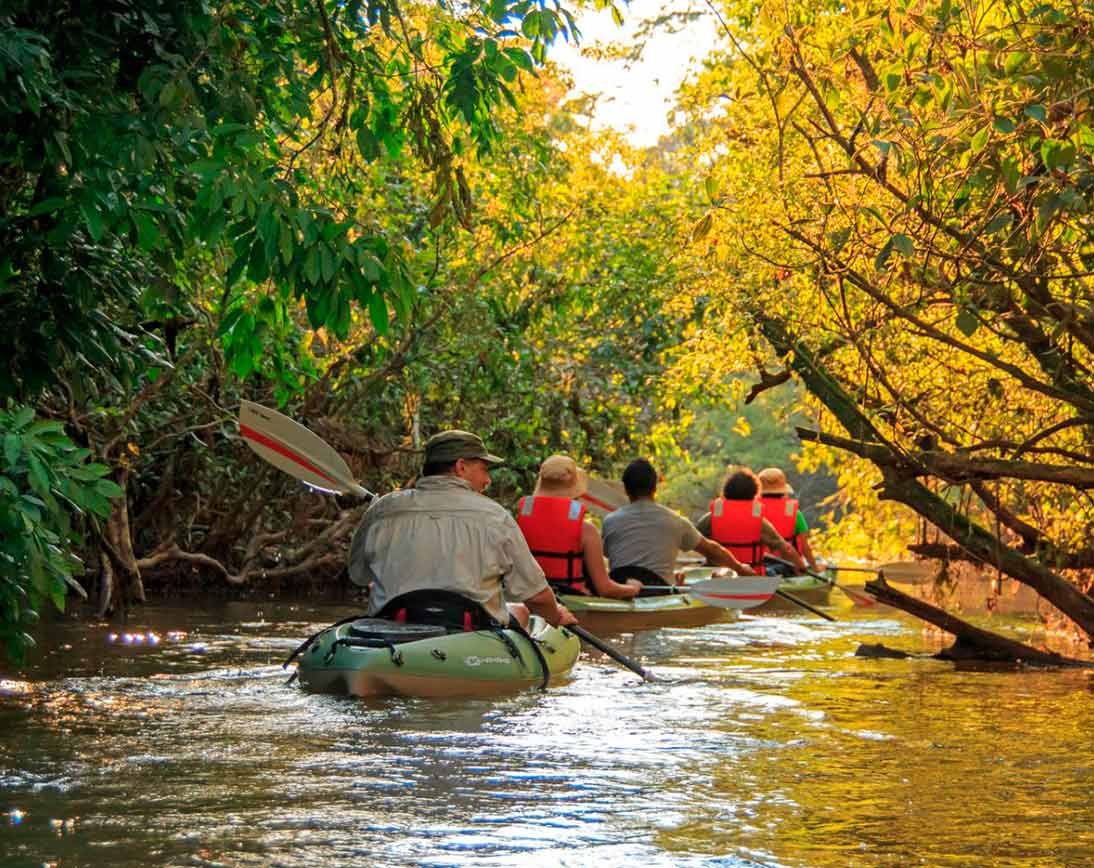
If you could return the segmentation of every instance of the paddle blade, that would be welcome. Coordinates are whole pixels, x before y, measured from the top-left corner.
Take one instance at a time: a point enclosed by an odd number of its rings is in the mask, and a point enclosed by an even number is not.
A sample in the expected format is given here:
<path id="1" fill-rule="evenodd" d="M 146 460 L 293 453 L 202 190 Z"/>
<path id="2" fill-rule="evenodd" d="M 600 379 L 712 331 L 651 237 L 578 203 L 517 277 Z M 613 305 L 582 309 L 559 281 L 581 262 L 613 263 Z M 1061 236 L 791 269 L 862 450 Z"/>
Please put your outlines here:
<path id="1" fill-rule="evenodd" d="M 351 493 L 364 497 L 372 497 L 371 493 L 356 483 L 344 459 L 323 440 L 303 426 L 283 414 L 244 399 L 241 403 L 239 422 L 241 435 L 253 451 L 272 465 L 315 488 L 326 492 Z"/>
<path id="2" fill-rule="evenodd" d="M 721 608 L 748 609 L 761 605 L 772 597 L 783 580 L 781 577 L 767 576 L 747 576 L 743 577 L 710 579 L 686 586 L 686 593 L 707 604 Z"/>
<path id="3" fill-rule="evenodd" d="M 919 562 L 906 561 L 886 563 L 873 568 L 852 566 L 831 566 L 828 568 L 841 572 L 861 572 L 877 574 L 885 573 L 885 579 L 908 584 L 924 584 L 933 581 L 936 570 L 927 562 Z"/>
<path id="4" fill-rule="evenodd" d="M 629 500 L 621 483 L 590 477 L 587 481 L 587 491 L 579 498 L 586 506 L 588 511 L 602 517 L 627 504 Z"/>
<path id="5" fill-rule="evenodd" d="M 927 562 L 908 562 L 894 562 L 880 565 L 877 569 L 879 573 L 883 575 L 886 580 L 910 584 L 925 584 L 933 581 L 937 570 Z"/>

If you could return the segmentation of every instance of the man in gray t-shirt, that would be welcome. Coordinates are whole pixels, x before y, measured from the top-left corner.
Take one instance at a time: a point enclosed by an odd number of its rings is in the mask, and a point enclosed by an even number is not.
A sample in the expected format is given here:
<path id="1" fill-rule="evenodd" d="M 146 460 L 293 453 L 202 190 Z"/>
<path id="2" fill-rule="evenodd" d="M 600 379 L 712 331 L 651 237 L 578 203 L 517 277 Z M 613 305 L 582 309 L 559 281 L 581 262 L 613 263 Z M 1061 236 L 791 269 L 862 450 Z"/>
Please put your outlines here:
<path id="1" fill-rule="evenodd" d="M 705 556 L 710 563 L 730 567 L 743 576 L 755 574 L 748 566 L 741 563 L 725 548 L 700 533 L 689 520 L 654 502 L 658 474 L 646 459 L 635 459 L 623 473 L 623 483 L 631 503 L 605 516 L 603 523 L 603 543 L 612 573 L 622 568 L 637 568 L 654 573 L 666 584 L 674 584 L 675 560 L 680 551 L 696 551 Z"/>

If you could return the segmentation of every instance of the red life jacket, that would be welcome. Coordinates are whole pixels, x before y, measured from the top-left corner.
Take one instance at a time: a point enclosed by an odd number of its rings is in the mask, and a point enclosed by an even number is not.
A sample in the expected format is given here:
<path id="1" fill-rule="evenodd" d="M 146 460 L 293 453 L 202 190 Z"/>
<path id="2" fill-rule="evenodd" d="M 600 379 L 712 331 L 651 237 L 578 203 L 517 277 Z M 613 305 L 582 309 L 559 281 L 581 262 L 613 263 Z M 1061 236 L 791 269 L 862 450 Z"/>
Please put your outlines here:
<path id="1" fill-rule="evenodd" d="M 517 521 L 533 555 L 545 572 L 548 582 L 562 590 L 584 594 L 591 593 L 584 579 L 581 534 L 586 508 L 580 502 L 564 497 L 542 496 L 525 496 L 519 501 Z"/>
<path id="2" fill-rule="evenodd" d="M 800 538 L 796 532 L 796 526 L 799 507 L 799 503 L 796 499 L 781 497 L 762 497 L 763 517 L 770 522 L 778 533 L 801 554 Z"/>
<path id="3" fill-rule="evenodd" d="M 763 516 L 763 508 L 759 500 L 727 500 L 723 498 L 717 498 L 710 503 L 711 523 L 711 535 L 714 540 L 725 547 L 740 561 L 750 565 L 762 574 L 765 548 L 761 543 L 761 531 Z"/>

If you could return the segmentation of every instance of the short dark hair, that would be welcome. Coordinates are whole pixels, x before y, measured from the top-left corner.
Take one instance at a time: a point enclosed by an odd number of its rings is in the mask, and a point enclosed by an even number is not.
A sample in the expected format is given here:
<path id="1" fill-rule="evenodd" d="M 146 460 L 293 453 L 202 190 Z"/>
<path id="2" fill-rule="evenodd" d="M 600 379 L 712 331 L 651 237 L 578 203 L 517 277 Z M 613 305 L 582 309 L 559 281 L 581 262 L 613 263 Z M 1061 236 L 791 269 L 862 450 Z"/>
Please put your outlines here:
<path id="1" fill-rule="evenodd" d="M 655 492 L 657 485 L 657 474 L 652 464 L 647 459 L 639 458 L 631 462 L 623 472 L 622 481 L 628 497 L 632 499 L 651 495 Z"/>
<path id="2" fill-rule="evenodd" d="M 722 495 L 727 500 L 742 500 L 749 501 L 755 499 L 757 494 L 760 490 L 760 483 L 758 478 L 752 470 L 746 467 L 729 468 L 722 487 Z"/>
<path id="3" fill-rule="evenodd" d="M 441 475 L 452 473 L 459 459 L 451 461 L 436 461 L 425 463 L 422 468 L 420 475 L 422 477 Z"/>

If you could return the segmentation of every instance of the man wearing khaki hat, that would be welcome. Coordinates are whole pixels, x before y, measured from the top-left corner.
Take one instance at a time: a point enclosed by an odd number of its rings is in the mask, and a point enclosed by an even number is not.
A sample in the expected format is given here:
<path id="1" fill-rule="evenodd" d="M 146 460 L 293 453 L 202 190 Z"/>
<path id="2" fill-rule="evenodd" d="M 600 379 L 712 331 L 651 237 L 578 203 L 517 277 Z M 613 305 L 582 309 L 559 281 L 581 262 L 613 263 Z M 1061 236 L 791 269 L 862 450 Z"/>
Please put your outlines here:
<path id="1" fill-rule="evenodd" d="M 478 617 L 481 612 L 496 624 L 509 625 L 511 616 L 505 600 L 521 603 L 556 626 L 577 623 L 573 615 L 558 603 L 509 511 L 483 495 L 490 482 L 490 470 L 504 460 L 488 451 L 480 437 L 467 431 L 447 430 L 433 436 L 427 442 L 421 476 L 413 488 L 390 493 L 372 502 L 354 536 L 350 550 L 349 577 L 357 584 L 371 587 L 368 614 L 419 620 L 416 614 L 431 600 L 450 602 L 461 597 L 472 604 L 463 614 L 465 629 L 485 627 Z M 515 605 L 510 612 L 525 624 L 528 610 Z"/>
<path id="2" fill-rule="evenodd" d="M 643 586 L 635 578 L 619 584 L 609 577 L 605 565 L 601 535 L 596 526 L 585 518 L 586 508 L 578 499 L 587 489 L 587 473 L 566 455 L 552 455 L 542 462 L 533 495 L 521 497 L 518 506 L 517 522 L 553 590 L 560 593 L 627 599 L 637 596 Z"/>

